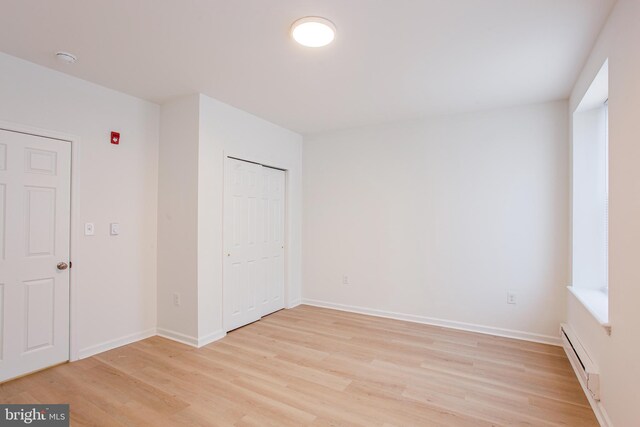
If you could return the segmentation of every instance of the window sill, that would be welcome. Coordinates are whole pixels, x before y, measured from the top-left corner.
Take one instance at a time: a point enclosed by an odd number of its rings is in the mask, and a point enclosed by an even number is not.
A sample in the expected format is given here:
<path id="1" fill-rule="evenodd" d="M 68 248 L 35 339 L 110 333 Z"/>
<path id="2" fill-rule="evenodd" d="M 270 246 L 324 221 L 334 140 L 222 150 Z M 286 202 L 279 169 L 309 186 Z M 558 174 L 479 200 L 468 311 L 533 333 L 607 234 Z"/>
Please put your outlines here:
<path id="1" fill-rule="evenodd" d="M 609 334 L 611 333 L 611 326 L 609 322 L 608 309 L 608 295 L 604 292 L 599 290 L 585 289 L 573 286 L 567 286 L 568 289 L 576 298 Z"/>

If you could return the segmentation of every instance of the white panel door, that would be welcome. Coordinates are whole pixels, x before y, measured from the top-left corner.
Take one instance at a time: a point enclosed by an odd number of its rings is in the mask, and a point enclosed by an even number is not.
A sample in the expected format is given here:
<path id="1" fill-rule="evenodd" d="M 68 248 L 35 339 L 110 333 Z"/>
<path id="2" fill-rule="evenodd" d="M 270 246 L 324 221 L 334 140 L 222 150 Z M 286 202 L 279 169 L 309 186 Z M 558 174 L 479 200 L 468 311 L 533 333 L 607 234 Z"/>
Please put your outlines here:
<path id="1" fill-rule="evenodd" d="M 223 304 L 224 328 L 228 331 L 258 320 L 261 316 L 258 304 L 258 299 L 264 283 L 264 276 L 262 258 L 262 245 L 258 235 L 260 228 L 259 208 L 260 196 L 259 187 L 262 169 L 261 165 L 225 158 L 224 214 L 224 229 Z"/>
<path id="2" fill-rule="evenodd" d="M 266 275 L 264 288 L 260 299 L 261 315 L 263 316 L 284 308 L 284 274 L 285 270 L 284 255 L 285 191 L 285 171 L 264 167 L 262 171 L 264 185 L 262 189 L 262 199 L 264 211 L 263 225 L 264 229 L 262 233 L 263 240 L 262 255 Z"/>
<path id="3" fill-rule="evenodd" d="M 71 144 L 67 142 L 8 131 L 0 130 L 0 377 L 1 381 L 69 360 L 69 271 L 66 267 L 69 261 Z"/>
<path id="4" fill-rule="evenodd" d="M 284 252 L 285 196 L 285 172 L 248 162 L 226 158 L 225 164 L 224 211 L 224 230 L 223 314 L 225 331 L 229 331 L 257 320 L 262 316 L 284 308 L 284 279 L 285 275 Z"/>

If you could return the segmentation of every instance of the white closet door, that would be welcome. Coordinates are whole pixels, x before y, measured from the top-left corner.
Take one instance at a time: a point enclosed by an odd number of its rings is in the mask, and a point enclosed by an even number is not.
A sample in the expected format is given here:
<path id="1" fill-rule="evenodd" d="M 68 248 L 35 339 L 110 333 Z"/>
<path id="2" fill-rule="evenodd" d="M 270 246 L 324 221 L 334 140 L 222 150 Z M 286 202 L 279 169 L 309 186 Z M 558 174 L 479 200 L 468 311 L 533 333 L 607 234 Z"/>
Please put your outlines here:
<path id="1" fill-rule="evenodd" d="M 262 250 L 266 276 L 264 290 L 260 300 L 261 312 L 263 316 L 284 308 L 284 273 L 285 269 L 284 256 L 285 190 L 285 171 L 263 167 L 263 178 L 265 183 L 262 197 L 265 217 L 263 221 L 264 230 L 263 234 L 264 242 Z"/>
<path id="2" fill-rule="evenodd" d="M 223 301 L 224 329 L 228 331 L 258 320 L 262 316 L 284 308 L 284 223 L 285 201 L 285 172 L 252 163 L 226 158 L 225 163 L 224 206 L 224 244 Z"/>
<path id="3" fill-rule="evenodd" d="M 0 382 L 5 380 L 69 360 L 69 272 L 67 265 L 69 261 L 71 143 L 8 131 L 0 130 Z"/>
<path id="4" fill-rule="evenodd" d="M 258 238 L 259 226 L 259 185 L 262 169 L 261 165 L 225 158 L 224 230 L 223 312 L 224 316 L 224 327 L 228 331 L 258 320 L 261 316 L 258 304 L 259 293 L 264 285 L 264 275 L 261 261 L 262 245 Z"/>

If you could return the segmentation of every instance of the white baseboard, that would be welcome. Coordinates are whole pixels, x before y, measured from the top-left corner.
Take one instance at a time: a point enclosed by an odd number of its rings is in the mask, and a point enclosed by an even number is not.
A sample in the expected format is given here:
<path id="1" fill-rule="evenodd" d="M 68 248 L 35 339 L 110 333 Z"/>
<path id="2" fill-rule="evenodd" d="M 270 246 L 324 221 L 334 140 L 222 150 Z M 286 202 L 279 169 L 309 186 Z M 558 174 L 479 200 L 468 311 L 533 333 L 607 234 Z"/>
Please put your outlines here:
<path id="1" fill-rule="evenodd" d="M 198 337 L 191 336 L 170 330 L 169 329 L 157 328 L 157 335 L 161 337 L 166 338 L 178 342 L 194 347 L 198 348 Z"/>
<path id="2" fill-rule="evenodd" d="M 303 298 L 302 304 L 362 314 L 407 321 L 424 324 L 491 335 L 516 339 L 547 344 L 561 346 L 561 339 L 557 337 L 527 332 L 494 327 L 473 324 L 455 321 L 439 319 L 416 315 L 400 313 L 349 305 L 328 302 Z"/>
<path id="3" fill-rule="evenodd" d="M 291 309 L 296 307 L 302 303 L 302 300 L 300 299 L 295 299 L 297 300 L 290 301 L 287 307 L 285 308 L 290 309 Z"/>
<path id="4" fill-rule="evenodd" d="M 78 353 L 78 359 L 82 359 L 119 347 L 141 340 L 157 335 L 155 327 L 147 330 L 132 334 L 82 349 Z"/>
<path id="5" fill-rule="evenodd" d="M 169 330 L 160 328 L 152 328 L 147 330 L 132 334 L 82 349 L 78 353 L 78 357 L 71 360 L 79 360 L 132 343 L 155 336 L 159 336 L 191 346 L 198 348 L 207 345 L 220 339 L 226 337 L 226 332 L 218 331 L 203 337 L 197 338 L 189 336 Z"/>
<path id="6" fill-rule="evenodd" d="M 222 331 L 218 331 L 208 335 L 199 338 L 191 336 L 170 330 L 161 328 L 157 328 L 157 335 L 184 344 L 197 348 L 199 348 L 203 346 L 211 343 L 225 337 L 227 332 Z"/>
<path id="7" fill-rule="evenodd" d="M 221 330 L 220 330 L 205 336 L 198 339 L 198 348 L 209 344 L 219 340 L 225 337 L 227 333 Z"/>

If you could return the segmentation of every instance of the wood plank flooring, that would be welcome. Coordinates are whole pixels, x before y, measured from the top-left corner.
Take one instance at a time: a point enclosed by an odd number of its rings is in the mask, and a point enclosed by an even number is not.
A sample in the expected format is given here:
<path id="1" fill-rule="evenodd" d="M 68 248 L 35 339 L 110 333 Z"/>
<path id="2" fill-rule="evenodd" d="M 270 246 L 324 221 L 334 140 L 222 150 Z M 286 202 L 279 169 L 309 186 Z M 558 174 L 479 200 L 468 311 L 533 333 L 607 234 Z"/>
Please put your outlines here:
<path id="1" fill-rule="evenodd" d="M 229 334 L 223 339 L 198 350 L 157 336 L 80 361 L 59 366 L 0 385 L 0 403 L 70 403 L 72 425 L 126 426 L 215 425 L 254 426 L 334 426 L 351 425 L 374 426 L 597 426 L 597 422 L 562 349 L 557 347 L 300 305 L 293 310 L 283 310 Z"/>

